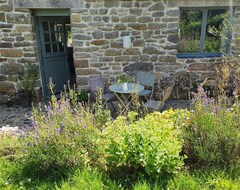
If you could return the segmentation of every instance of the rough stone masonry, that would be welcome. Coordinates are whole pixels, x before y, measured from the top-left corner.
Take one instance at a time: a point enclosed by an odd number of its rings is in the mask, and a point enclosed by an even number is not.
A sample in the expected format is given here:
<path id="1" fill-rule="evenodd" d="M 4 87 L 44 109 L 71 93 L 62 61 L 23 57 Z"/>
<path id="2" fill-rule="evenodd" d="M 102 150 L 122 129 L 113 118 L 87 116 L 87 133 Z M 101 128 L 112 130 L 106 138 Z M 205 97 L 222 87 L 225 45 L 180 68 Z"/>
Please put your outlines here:
<path id="1" fill-rule="evenodd" d="M 180 7 L 197 7 L 201 6 L 208 7 L 214 6 L 223 7 L 229 6 L 229 1 L 225 0 L 199 0 L 197 1 L 183 0 L 79 0 L 69 1 L 65 0 L 37 1 L 13 0 L 0 0 L 0 95 L 0 102 L 6 101 L 6 97 L 17 94 L 19 87 L 17 77 L 21 67 L 26 63 L 39 64 L 38 53 L 34 20 L 31 13 L 37 8 L 44 9 L 70 9 L 71 28 L 73 40 L 74 61 L 77 85 L 87 88 L 88 76 L 102 74 L 107 83 L 115 82 L 116 76 L 125 72 L 133 76 L 137 70 L 152 72 L 157 75 L 155 94 L 155 98 L 160 98 L 162 90 L 175 81 L 176 85 L 175 92 L 175 96 L 179 98 L 186 98 L 186 91 L 191 87 L 193 80 L 203 80 L 207 77 L 215 77 L 215 67 L 221 62 L 221 58 L 180 59 L 176 58 L 178 42 L 178 34 L 180 11 Z M 131 35 L 132 47 L 128 49 L 123 48 L 122 36 Z M 237 5 L 235 11 L 235 23 L 239 25 L 239 9 L 240 1 L 234 1 L 234 5 Z M 36 87 L 41 88 L 41 79 L 36 83 Z"/>

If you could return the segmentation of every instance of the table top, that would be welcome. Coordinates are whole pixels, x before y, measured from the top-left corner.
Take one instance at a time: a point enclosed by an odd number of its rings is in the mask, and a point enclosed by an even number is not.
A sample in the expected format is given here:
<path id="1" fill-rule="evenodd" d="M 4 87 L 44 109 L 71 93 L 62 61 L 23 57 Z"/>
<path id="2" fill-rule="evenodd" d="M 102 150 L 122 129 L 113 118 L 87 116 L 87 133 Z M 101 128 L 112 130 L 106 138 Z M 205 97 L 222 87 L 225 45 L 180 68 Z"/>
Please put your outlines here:
<path id="1" fill-rule="evenodd" d="M 127 94 L 133 93 L 137 93 L 143 90 L 144 90 L 144 86 L 140 85 L 141 84 L 131 83 L 115 83 L 117 84 L 113 84 L 109 86 L 109 90 L 116 93 L 129 93 Z"/>

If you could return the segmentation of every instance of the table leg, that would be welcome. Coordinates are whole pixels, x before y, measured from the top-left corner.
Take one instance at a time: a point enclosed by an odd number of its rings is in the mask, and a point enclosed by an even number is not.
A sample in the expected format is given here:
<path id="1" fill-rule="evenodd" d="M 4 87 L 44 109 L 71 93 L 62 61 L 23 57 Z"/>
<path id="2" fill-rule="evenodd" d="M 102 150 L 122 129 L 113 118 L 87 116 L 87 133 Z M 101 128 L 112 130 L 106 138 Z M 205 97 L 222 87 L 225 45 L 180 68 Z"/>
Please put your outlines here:
<path id="1" fill-rule="evenodd" d="M 120 112 L 121 110 L 120 114 L 127 113 L 129 111 L 135 109 L 133 108 L 137 108 L 138 107 L 133 105 L 134 101 L 136 101 L 137 104 L 138 103 L 140 102 L 137 102 L 138 100 L 138 93 L 126 94 L 121 94 L 115 93 L 116 96 L 120 103 L 120 106 L 122 106 L 122 110 L 121 108 Z"/>

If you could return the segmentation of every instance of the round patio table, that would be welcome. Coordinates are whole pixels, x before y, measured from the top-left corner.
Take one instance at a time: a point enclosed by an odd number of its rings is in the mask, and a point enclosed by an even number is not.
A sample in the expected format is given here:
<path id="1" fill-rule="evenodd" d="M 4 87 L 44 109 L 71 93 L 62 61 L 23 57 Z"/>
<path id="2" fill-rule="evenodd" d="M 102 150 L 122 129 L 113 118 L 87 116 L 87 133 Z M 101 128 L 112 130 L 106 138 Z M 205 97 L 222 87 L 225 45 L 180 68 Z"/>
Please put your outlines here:
<path id="1" fill-rule="evenodd" d="M 126 111 L 126 112 L 130 109 L 130 105 L 131 106 L 138 95 L 139 92 L 143 90 L 144 90 L 144 86 L 140 85 L 141 84 L 131 83 L 117 83 L 109 86 L 109 90 L 113 92 L 115 92 L 114 93 L 123 107 L 122 113 Z"/>
<path id="2" fill-rule="evenodd" d="M 113 84 L 109 86 L 109 90 L 116 93 L 121 93 L 125 94 L 138 93 L 143 90 L 144 90 L 144 86 L 140 85 L 141 84 L 131 83 L 126 83 L 127 87 L 128 88 L 124 89 L 124 83 L 116 83 L 118 84 Z"/>

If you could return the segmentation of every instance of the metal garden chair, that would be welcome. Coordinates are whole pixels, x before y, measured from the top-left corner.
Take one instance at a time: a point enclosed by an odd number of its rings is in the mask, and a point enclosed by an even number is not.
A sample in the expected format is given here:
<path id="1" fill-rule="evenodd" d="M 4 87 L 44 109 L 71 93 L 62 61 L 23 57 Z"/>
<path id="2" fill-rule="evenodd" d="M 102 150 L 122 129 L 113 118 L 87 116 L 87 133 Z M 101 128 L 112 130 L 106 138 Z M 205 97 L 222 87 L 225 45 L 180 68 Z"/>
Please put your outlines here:
<path id="1" fill-rule="evenodd" d="M 149 100 L 143 105 L 146 107 L 151 109 L 156 110 L 162 111 L 164 106 L 167 99 L 169 99 L 172 93 L 174 87 L 174 83 L 173 85 L 168 87 L 164 92 L 164 97 L 163 95 L 162 101 L 150 100 Z"/>
<path id="2" fill-rule="evenodd" d="M 155 79 L 155 75 L 150 73 L 139 71 L 136 73 L 136 82 L 142 85 L 146 88 L 148 89 L 145 89 L 139 92 L 139 96 L 145 97 L 146 100 L 151 99 L 153 94 L 154 88 Z M 149 96 L 149 98 L 146 97 Z"/>
<path id="3" fill-rule="evenodd" d="M 90 76 L 88 81 L 91 93 L 94 99 L 96 100 L 96 99 L 100 94 L 98 93 L 102 93 L 102 100 L 106 103 L 111 103 L 112 107 L 115 109 L 114 105 L 113 105 L 112 101 L 116 99 L 116 96 L 112 93 L 104 92 L 104 82 L 101 76 Z"/>

